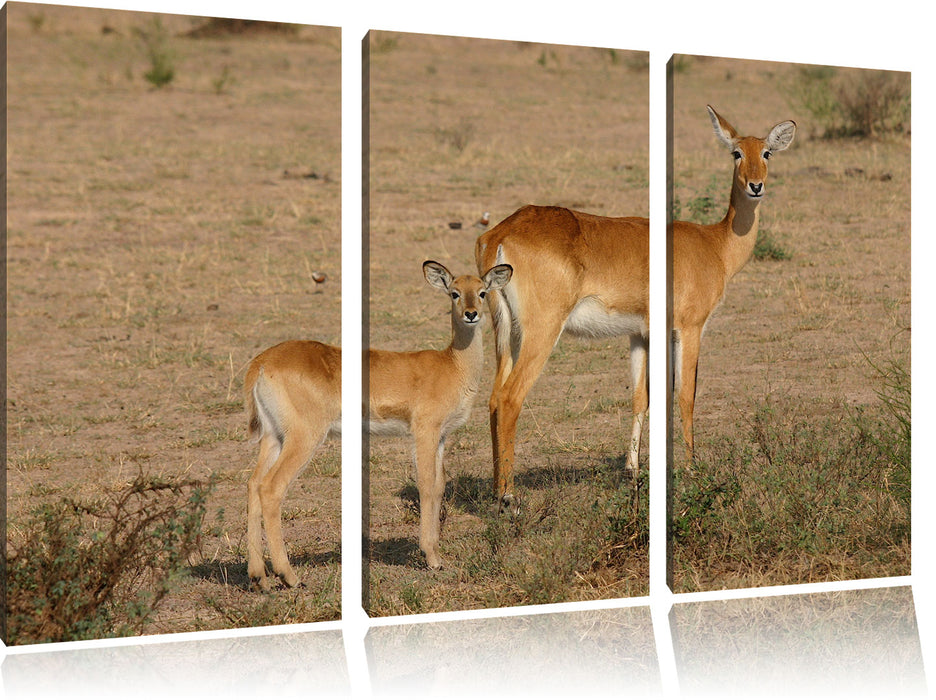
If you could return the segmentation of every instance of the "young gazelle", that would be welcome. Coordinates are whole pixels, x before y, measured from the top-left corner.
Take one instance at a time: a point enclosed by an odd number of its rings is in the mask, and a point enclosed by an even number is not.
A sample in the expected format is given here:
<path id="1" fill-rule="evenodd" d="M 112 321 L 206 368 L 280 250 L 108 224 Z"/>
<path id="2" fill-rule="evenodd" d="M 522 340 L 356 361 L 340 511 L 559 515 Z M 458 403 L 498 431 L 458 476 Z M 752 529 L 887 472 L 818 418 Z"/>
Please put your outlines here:
<path id="1" fill-rule="evenodd" d="M 495 496 L 503 510 L 517 510 L 519 501 L 513 491 L 516 428 L 523 401 L 540 374 L 562 333 L 588 337 L 630 336 L 632 383 L 632 427 L 625 471 L 637 475 L 641 437 L 649 403 L 647 364 L 649 337 L 649 219 L 640 217 L 601 217 L 559 207 L 525 206 L 477 238 L 475 253 L 479 270 L 497 263 L 510 263 L 516 271 L 510 287 L 489 297 L 496 342 L 497 367 L 489 407 L 493 452 Z M 692 458 L 696 376 L 702 329 L 723 295 L 728 281 L 750 257 L 757 237 L 758 207 L 763 198 L 769 156 L 790 146 L 796 129 L 792 120 L 776 124 L 765 138 L 742 137 L 709 106 L 708 112 L 717 138 L 731 150 L 735 162 L 729 207 L 723 221 L 707 226 L 675 220 L 672 229 L 673 309 L 675 376 L 687 453 Z"/>
<path id="2" fill-rule="evenodd" d="M 414 438 L 420 509 L 420 546 L 431 569 L 442 566 L 438 550 L 441 508 L 445 482 L 442 458 L 446 436 L 465 423 L 479 385 L 483 360 L 481 325 L 484 298 L 489 291 L 500 289 L 509 282 L 513 269 L 508 265 L 495 265 L 481 278 L 470 275 L 454 278 L 442 264 L 428 260 L 422 265 L 426 282 L 451 296 L 452 342 L 447 349 L 410 352 L 368 350 L 369 369 L 368 400 L 365 410 L 368 431 L 377 434 L 411 434 Z M 341 349 L 313 341 L 286 341 L 259 354 L 249 365 L 244 383 L 251 438 L 260 443 L 259 459 L 248 483 L 248 575 L 265 590 L 272 586 L 263 562 L 261 520 L 266 530 L 273 572 L 288 586 L 295 586 L 299 580 L 289 563 L 281 531 L 281 504 L 288 486 L 309 461 L 313 452 L 331 432 L 341 431 Z"/>

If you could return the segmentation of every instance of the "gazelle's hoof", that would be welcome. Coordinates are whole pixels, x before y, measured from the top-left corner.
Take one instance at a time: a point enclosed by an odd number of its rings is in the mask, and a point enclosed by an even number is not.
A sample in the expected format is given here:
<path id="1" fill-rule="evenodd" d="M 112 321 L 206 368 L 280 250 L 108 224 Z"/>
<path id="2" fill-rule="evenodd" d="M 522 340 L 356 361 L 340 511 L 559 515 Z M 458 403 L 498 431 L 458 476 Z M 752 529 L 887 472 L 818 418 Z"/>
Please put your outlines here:
<path id="1" fill-rule="evenodd" d="M 273 587 L 273 579 L 265 575 L 258 577 L 250 577 L 250 589 L 264 593 L 269 593 Z"/>
<path id="2" fill-rule="evenodd" d="M 289 588 L 294 588 L 300 586 L 300 581 L 297 575 L 293 571 L 289 571 L 284 574 L 280 574 L 280 579 L 285 586 Z"/>

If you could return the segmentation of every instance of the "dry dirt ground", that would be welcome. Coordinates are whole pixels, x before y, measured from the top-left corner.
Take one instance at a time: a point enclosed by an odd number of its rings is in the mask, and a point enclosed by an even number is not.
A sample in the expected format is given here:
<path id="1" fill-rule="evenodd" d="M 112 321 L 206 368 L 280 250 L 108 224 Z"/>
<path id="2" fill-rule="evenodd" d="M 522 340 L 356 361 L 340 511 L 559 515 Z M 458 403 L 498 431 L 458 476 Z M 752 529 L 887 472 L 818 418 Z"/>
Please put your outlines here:
<path id="1" fill-rule="evenodd" d="M 705 106 L 710 104 L 742 133 L 764 137 L 773 125 L 788 118 L 797 121 L 797 134 L 791 148 L 772 157 L 766 199 L 761 206 L 761 232 L 767 231 L 792 256 L 786 261 L 750 261 L 730 283 L 723 303 L 712 316 L 703 337 L 695 418 L 695 443 L 703 448 L 724 435 L 741 441 L 758 406 L 767 404 L 817 420 L 874 403 L 881 386 L 872 365 L 884 366 L 891 360 L 910 364 L 910 132 L 876 138 L 823 139 L 821 123 L 787 96 L 797 77 L 797 65 L 684 56 L 674 59 L 674 195 L 682 207 L 676 218 L 690 218 L 687 205 L 693 198 L 710 193 L 715 199 L 714 211 L 703 223 L 723 217 L 730 188 L 731 156 L 714 138 Z M 716 569 L 677 573 L 677 589 L 714 588 L 789 582 L 782 571 L 747 578 Z M 889 570 L 865 572 L 843 563 L 838 571 L 813 574 L 821 577 L 842 578 L 909 573 L 909 550 Z M 674 441 L 675 469 L 686 468 L 677 414 Z M 795 581 L 809 577 L 802 569 L 793 574 Z"/>
<path id="2" fill-rule="evenodd" d="M 245 555 L 246 482 L 257 452 L 247 441 L 241 389 L 245 363 L 264 347 L 293 336 L 340 342 L 340 34 L 336 28 L 295 27 L 293 31 L 193 39 L 179 36 L 203 22 L 195 18 L 14 3 L 8 6 L 8 358 L 7 419 L 9 541 L 15 545 L 25 518 L 38 503 L 67 496 L 89 498 L 129 482 L 139 473 L 219 477 L 201 544 L 202 559 L 144 631 L 153 633 L 337 618 L 340 610 L 340 462 L 337 444 L 325 448 L 291 490 L 284 506 L 290 553 L 307 588 L 263 597 L 247 591 Z M 159 90 L 143 77 L 152 67 L 139 32 L 165 35 L 175 78 Z M 322 286 L 311 280 L 316 269 L 328 275 Z"/>
<path id="3" fill-rule="evenodd" d="M 648 215 L 648 75 L 646 54 L 591 48 L 376 32 L 369 35 L 369 274 L 370 344 L 389 349 L 445 348 L 450 339 L 450 302 L 424 282 L 420 265 L 428 258 L 444 263 L 455 275 L 475 271 L 473 247 L 480 230 L 473 225 L 488 210 L 492 226 L 525 204 L 553 204 L 611 216 Z M 370 513 L 369 612 L 380 615 L 638 595 L 647 592 L 647 550 L 637 547 L 610 569 L 596 529 L 621 484 L 630 422 L 630 374 L 626 338 L 592 343 L 562 338 L 526 402 L 519 421 L 516 477 L 526 513 L 515 525 L 492 517 L 491 462 L 487 405 L 494 365 L 490 322 L 484 321 L 486 363 L 481 389 L 468 424 L 451 438 L 446 448 L 447 514 L 441 544 L 444 570 L 429 572 L 417 544 L 416 492 L 409 443 L 404 439 L 373 439 L 370 457 Z"/>

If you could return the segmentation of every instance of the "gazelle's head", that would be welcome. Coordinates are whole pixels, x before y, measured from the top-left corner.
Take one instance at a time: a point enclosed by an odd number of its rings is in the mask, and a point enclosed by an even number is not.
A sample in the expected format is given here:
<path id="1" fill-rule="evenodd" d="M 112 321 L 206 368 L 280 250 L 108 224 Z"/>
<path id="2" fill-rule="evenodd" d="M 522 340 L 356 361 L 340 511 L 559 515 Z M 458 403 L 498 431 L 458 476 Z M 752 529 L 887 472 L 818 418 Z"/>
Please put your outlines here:
<path id="1" fill-rule="evenodd" d="M 485 298 L 489 292 L 503 287 L 509 282 L 514 269 L 508 264 L 496 265 L 486 272 L 482 278 L 466 274 L 455 279 L 445 266 L 432 260 L 423 262 L 423 271 L 427 282 L 432 286 L 445 292 L 452 300 L 453 321 L 468 325 L 472 325 L 481 322 Z"/>
<path id="2" fill-rule="evenodd" d="M 734 179 L 734 187 L 750 199 L 756 200 L 764 195 L 768 168 L 767 162 L 773 153 L 787 148 L 793 141 L 796 124 L 791 120 L 783 121 L 774 126 L 764 139 L 749 136 L 740 137 L 732 125 L 714 111 L 711 106 L 707 106 L 716 137 L 730 150 L 735 160 Z"/>

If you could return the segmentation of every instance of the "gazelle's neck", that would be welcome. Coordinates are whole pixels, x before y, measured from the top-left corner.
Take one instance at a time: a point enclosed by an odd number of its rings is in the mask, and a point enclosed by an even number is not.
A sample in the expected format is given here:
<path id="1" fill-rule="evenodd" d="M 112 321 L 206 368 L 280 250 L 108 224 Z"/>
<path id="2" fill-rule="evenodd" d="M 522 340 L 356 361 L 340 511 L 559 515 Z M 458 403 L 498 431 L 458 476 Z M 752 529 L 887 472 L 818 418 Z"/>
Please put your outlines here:
<path id="1" fill-rule="evenodd" d="M 483 340 L 481 322 L 473 324 L 467 324 L 456 318 L 452 318 L 452 341 L 448 351 L 457 365 L 476 383 L 480 381 L 480 376 L 483 363 Z"/>
<path id="2" fill-rule="evenodd" d="M 721 223 L 725 238 L 725 250 L 723 258 L 728 276 L 734 276 L 744 265 L 750 257 L 756 244 L 758 230 L 760 197 L 756 199 L 748 196 L 735 184 L 731 192 L 729 207 L 725 217 Z"/>

